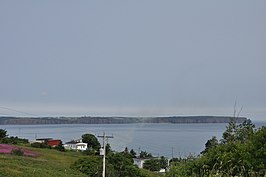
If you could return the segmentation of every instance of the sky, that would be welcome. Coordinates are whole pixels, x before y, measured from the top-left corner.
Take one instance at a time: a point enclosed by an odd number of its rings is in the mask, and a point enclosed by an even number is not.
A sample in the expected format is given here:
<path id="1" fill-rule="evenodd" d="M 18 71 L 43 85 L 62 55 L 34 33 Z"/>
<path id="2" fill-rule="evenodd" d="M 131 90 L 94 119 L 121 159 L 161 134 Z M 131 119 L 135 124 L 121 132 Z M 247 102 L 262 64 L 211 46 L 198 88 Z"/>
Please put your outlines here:
<path id="1" fill-rule="evenodd" d="M 225 0 L 221 1 L 211 0 L 191 0 L 171 1 L 152 0 L 138 1 L 118 0 L 110 1 L 58 0 L 36 1 L 32 0 L 22 1 L 2 1 L 0 3 L 0 116 L 146 116 L 199 115 L 218 115 L 233 116 L 234 109 L 242 116 L 257 120 L 266 120 L 266 0 Z M 237 106 L 233 108 L 236 101 Z"/>

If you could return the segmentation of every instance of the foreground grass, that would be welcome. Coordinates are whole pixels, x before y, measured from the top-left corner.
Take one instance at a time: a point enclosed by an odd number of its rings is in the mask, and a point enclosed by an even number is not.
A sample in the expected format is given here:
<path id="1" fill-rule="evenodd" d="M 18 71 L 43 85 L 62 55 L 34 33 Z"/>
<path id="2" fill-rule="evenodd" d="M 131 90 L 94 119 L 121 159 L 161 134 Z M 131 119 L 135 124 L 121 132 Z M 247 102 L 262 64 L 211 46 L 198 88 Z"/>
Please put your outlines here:
<path id="1" fill-rule="evenodd" d="M 0 154 L 0 177 L 74 177 L 72 176 L 79 177 L 84 177 L 87 176 L 83 174 L 70 168 L 70 165 L 79 158 L 82 157 L 82 154 L 75 152 L 60 152 L 55 150 L 49 149 L 42 149 L 27 147 L 27 148 L 39 153 L 41 155 L 38 157 L 31 157 L 19 156 L 4 154 Z"/>
<path id="2" fill-rule="evenodd" d="M 41 155 L 37 157 L 18 156 L 7 154 L 0 154 L 0 177 L 86 177 L 88 176 L 74 169 L 70 168 L 71 165 L 80 158 L 85 157 L 81 153 L 72 151 L 62 152 L 52 149 L 44 149 L 21 146 L 21 147 L 26 148 L 35 152 L 37 152 Z M 162 175 L 148 171 L 148 170 L 141 169 L 142 173 L 146 176 L 153 177 L 158 177 L 162 176 Z"/>

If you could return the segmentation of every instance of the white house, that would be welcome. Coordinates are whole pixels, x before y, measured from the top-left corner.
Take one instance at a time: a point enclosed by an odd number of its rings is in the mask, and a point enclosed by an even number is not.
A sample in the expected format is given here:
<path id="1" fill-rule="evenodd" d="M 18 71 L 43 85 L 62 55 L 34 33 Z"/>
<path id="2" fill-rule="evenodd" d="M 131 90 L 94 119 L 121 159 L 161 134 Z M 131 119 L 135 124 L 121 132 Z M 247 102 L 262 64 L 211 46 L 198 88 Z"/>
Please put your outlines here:
<path id="1" fill-rule="evenodd" d="M 139 166 L 137 167 L 139 168 L 143 168 L 143 165 L 146 160 L 150 160 L 152 158 L 142 158 L 136 157 L 138 158 L 133 158 L 134 164 L 135 165 Z"/>
<path id="2" fill-rule="evenodd" d="M 81 141 L 77 141 L 71 140 L 73 141 L 68 142 L 63 145 L 65 149 L 72 150 L 83 151 L 87 149 L 87 143 L 79 142 Z"/>
<path id="3" fill-rule="evenodd" d="M 157 159 L 153 157 L 149 158 L 145 158 L 135 157 L 137 158 L 133 158 L 134 164 L 135 165 L 137 165 L 139 169 L 140 167 L 142 170 L 143 167 L 143 163 L 144 165 L 145 161 L 153 159 Z M 166 169 L 161 169 L 157 172 L 161 173 L 165 173 L 166 171 Z"/>
<path id="4" fill-rule="evenodd" d="M 87 143 L 84 143 L 80 142 L 82 143 L 77 143 L 76 145 L 76 149 L 82 151 L 83 151 L 87 149 Z"/>

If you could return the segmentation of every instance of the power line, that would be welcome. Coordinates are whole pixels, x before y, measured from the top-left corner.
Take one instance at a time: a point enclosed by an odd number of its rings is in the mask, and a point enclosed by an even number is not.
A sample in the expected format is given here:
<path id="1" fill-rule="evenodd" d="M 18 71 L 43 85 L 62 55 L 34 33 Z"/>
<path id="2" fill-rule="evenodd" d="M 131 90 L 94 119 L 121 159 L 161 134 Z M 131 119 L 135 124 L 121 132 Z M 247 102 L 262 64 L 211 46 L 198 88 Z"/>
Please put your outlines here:
<path id="1" fill-rule="evenodd" d="M 30 113 L 17 110 L 11 108 L 0 106 L 1 109 L 9 110 L 15 112 L 25 114 L 26 115 L 35 116 L 39 117 L 37 115 Z"/>

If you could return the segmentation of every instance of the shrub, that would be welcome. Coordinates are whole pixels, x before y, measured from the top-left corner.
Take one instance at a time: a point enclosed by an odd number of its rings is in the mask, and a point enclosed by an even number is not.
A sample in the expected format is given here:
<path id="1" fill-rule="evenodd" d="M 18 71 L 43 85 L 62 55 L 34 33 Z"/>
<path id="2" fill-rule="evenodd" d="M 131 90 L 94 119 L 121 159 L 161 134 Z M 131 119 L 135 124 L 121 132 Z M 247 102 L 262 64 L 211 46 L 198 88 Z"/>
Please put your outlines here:
<path id="1" fill-rule="evenodd" d="M 16 148 L 12 149 L 11 153 L 12 155 L 23 156 L 24 155 L 24 151 L 21 149 L 14 149 Z"/>
<path id="2" fill-rule="evenodd" d="M 41 143 L 35 142 L 31 144 L 32 147 L 39 148 L 50 148 L 50 146 L 44 143 Z"/>

